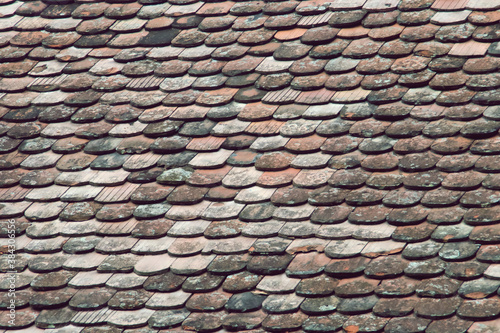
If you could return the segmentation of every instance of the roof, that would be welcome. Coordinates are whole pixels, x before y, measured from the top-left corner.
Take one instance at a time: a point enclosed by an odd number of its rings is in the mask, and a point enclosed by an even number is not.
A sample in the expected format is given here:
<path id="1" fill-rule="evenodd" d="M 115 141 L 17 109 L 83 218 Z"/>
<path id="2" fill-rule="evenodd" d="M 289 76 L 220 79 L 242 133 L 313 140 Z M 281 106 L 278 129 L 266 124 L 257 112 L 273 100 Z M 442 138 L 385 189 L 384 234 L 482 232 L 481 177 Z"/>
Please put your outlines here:
<path id="1" fill-rule="evenodd" d="M 137 333 L 199 331 L 297 332 L 476 333 L 500 332 L 500 162 L 500 73 L 500 2 L 492 0 L 401 0 L 267 1 L 111 0 L 107 2 L 62 0 L 24 1 L 0 0 L 0 208 L 1 229 L 0 331 L 70 333 Z M 15 228 L 15 256 L 8 238 Z M 11 300 L 15 305 L 15 321 L 9 317 Z M 15 298 L 8 293 L 15 275 Z"/>

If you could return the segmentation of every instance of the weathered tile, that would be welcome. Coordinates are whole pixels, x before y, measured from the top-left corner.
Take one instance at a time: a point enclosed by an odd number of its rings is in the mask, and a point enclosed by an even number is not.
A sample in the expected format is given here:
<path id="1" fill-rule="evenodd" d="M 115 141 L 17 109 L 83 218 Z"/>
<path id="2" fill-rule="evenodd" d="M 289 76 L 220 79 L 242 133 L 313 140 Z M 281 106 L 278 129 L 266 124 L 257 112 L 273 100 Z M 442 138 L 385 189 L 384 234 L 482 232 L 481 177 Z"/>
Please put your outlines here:
<path id="1" fill-rule="evenodd" d="M 176 326 L 184 321 L 190 313 L 187 309 L 175 309 L 174 310 L 156 311 L 150 318 L 148 322 L 151 327 L 160 329 L 164 328 L 168 328 L 174 326 Z"/>
<path id="2" fill-rule="evenodd" d="M 272 216 L 279 220 L 298 221 L 305 220 L 309 218 L 314 211 L 314 207 L 307 204 L 299 206 L 293 207 L 281 207 L 276 210 Z"/>
<path id="3" fill-rule="evenodd" d="M 72 317 L 77 313 L 68 307 L 55 310 L 50 310 L 46 309 L 42 311 L 37 319 L 37 326 L 43 328 L 47 328 L 68 325 Z"/>
<path id="4" fill-rule="evenodd" d="M 170 267 L 175 260 L 175 258 L 170 256 L 167 254 L 160 254 L 162 255 L 144 256 L 136 263 L 134 268 L 134 272 L 139 275 L 153 275 L 162 273 L 168 271 Z M 161 265 L 157 264 L 161 262 Z"/>
<path id="5" fill-rule="evenodd" d="M 228 202 L 222 202 L 220 203 L 213 203 L 208 206 L 206 210 L 202 213 L 201 217 L 205 219 L 214 220 L 220 220 L 227 219 L 236 218 L 241 211 L 245 206 L 242 204 Z"/>
<path id="6" fill-rule="evenodd" d="M 346 258 L 355 256 L 361 253 L 367 244 L 368 242 L 364 241 L 345 239 L 347 240 L 332 241 L 325 249 L 325 253 L 331 258 Z"/>
<path id="7" fill-rule="evenodd" d="M 246 203 L 254 203 L 265 202 L 269 200 L 275 191 L 275 189 L 268 188 L 268 189 L 255 186 L 247 189 L 241 190 L 235 198 L 235 202 Z"/>
<path id="8" fill-rule="evenodd" d="M 493 4 L 485 0 L 469 0 L 468 4 L 467 2 L 467 7 L 468 9 L 481 10 L 497 9 L 498 5 L 497 4 Z"/>
<path id="9" fill-rule="evenodd" d="M 464 9 L 467 4 L 468 1 L 455 1 L 441 0 L 437 0 L 432 4 L 431 8 L 435 9 L 436 10 L 457 10 Z"/>
<path id="10" fill-rule="evenodd" d="M 278 136 L 266 137 L 259 137 L 251 144 L 250 149 L 252 149 L 261 152 L 271 151 L 278 150 L 282 149 L 288 142 L 289 138 L 276 135 Z"/>
<path id="11" fill-rule="evenodd" d="M 149 318 L 153 315 L 154 311 L 147 309 L 138 309 L 140 310 L 126 311 L 116 311 L 107 319 L 108 323 L 109 323 L 118 327 L 131 328 L 144 326 L 148 322 Z"/>
<path id="12" fill-rule="evenodd" d="M 74 202 L 77 201 L 83 201 L 94 198 L 102 191 L 103 187 L 99 187 L 88 185 L 81 186 L 71 187 L 61 196 L 61 200 L 64 201 Z M 95 174 L 92 175 L 95 176 Z"/>
<path id="13" fill-rule="evenodd" d="M 477 322 L 473 323 L 467 331 L 472 333 L 487 332 L 493 332 L 499 328 L 498 321 L 494 320 L 495 321 Z M 467 329 L 469 326 L 471 322 L 465 322 L 459 327 L 462 329 Z"/>
<path id="14" fill-rule="evenodd" d="M 198 237 L 196 238 L 181 238 L 177 239 L 169 246 L 168 251 L 171 255 L 176 256 L 184 256 L 195 255 L 201 253 L 207 243 L 206 239 L 202 237 Z"/>
<path id="15" fill-rule="evenodd" d="M 162 237 L 155 239 L 141 239 L 131 248 L 131 252 L 135 254 L 159 254 L 166 253 L 171 244 L 175 241 L 175 238 L 167 237 Z"/>
<path id="16" fill-rule="evenodd" d="M 279 275 L 265 276 L 260 282 L 257 286 L 257 290 L 258 289 L 271 294 L 279 294 L 288 293 L 293 291 L 300 281 L 300 279 L 289 278 L 284 274 Z"/>
<path id="17" fill-rule="evenodd" d="M 440 25 L 451 24 L 459 24 L 465 22 L 471 11 L 467 10 L 463 10 L 461 11 L 447 12 L 443 11 L 436 13 L 431 19 L 431 23 L 440 24 Z"/>
<path id="18" fill-rule="evenodd" d="M 47 168 L 54 167 L 59 159 L 63 156 L 49 151 L 40 154 L 36 154 L 28 156 L 27 158 L 22 161 L 21 166 L 27 169 L 32 169 Z"/>
<path id="19" fill-rule="evenodd" d="M 108 256 L 101 254 L 96 253 L 94 252 L 84 254 L 71 256 L 71 257 L 63 263 L 63 268 L 71 270 L 81 271 L 85 271 L 94 269 L 98 267 L 104 260 Z"/>
<path id="20" fill-rule="evenodd" d="M 16 210 L 13 212 L 17 212 L 16 215 L 25 211 L 25 216 L 29 219 L 37 221 L 51 220 L 57 217 L 67 204 L 62 202 L 41 203 L 35 203 L 31 204 L 27 202 L 22 204 L 16 203 Z M 9 207 L 9 205 L 5 205 L 2 210 L 7 212 L 12 211 Z M 7 213 L 6 217 L 10 217 Z"/>
<path id="21" fill-rule="evenodd" d="M 168 235 L 174 237 L 191 237 L 200 236 L 204 233 L 206 229 L 210 224 L 210 222 L 201 220 L 196 220 L 192 221 L 178 221 L 168 230 Z"/>
<path id="22" fill-rule="evenodd" d="M 200 255 L 193 257 L 177 258 L 174 262 L 171 267 L 171 271 L 176 274 L 187 275 L 199 274 L 205 271 L 210 263 L 215 259 L 215 255 Z"/>
<path id="23" fill-rule="evenodd" d="M 116 312 L 106 307 L 99 310 L 90 311 L 86 312 L 80 312 L 76 314 L 73 317 L 71 321 L 72 323 L 82 325 L 103 324 L 107 323 L 107 320 L 112 317 Z"/>
<path id="24" fill-rule="evenodd" d="M 181 307 L 185 304 L 187 300 L 191 295 L 190 293 L 187 293 L 181 290 L 169 293 L 156 293 L 150 298 L 146 304 L 147 309 L 162 310 L 166 310 Z"/>
<path id="25" fill-rule="evenodd" d="M 139 188 L 140 184 L 133 184 L 127 183 L 120 186 L 107 187 L 100 191 L 98 195 L 93 199 L 97 202 L 105 203 L 114 202 L 123 202 L 129 200 L 130 196 Z"/>
<path id="26" fill-rule="evenodd" d="M 385 11 L 394 10 L 400 2 L 397 0 L 388 1 L 372 0 L 367 0 L 365 4 L 364 2 L 363 9 L 364 9 L 368 11 L 378 12 L 379 11 Z"/>
<path id="27" fill-rule="evenodd" d="M 129 251 L 138 241 L 138 240 L 131 238 L 124 239 L 117 237 L 104 237 L 96 246 L 95 250 L 100 253 L 109 254 L 116 254 L 125 253 Z"/>
<path id="28" fill-rule="evenodd" d="M 328 180 L 330 179 L 334 172 L 332 169 L 322 169 L 318 170 L 304 170 L 300 171 L 298 175 L 293 179 L 293 183 L 295 186 L 307 188 L 317 188 L 327 184 Z M 292 164 L 295 162 L 296 158 Z"/>
<path id="29" fill-rule="evenodd" d="M 484 56 L 488 50 L 489 44 L 476 42 L 472 40 L 464 43 L 458 43 L 454 45 L 451 49 L 448 54 L 454 56 Z"/>
<path id="30" fill-rule="evenodd" d="M 220 240 L 213 246 L 209 245 L 211 248 L 211 252 L 217 254 L 231 254 L 246 253 L 252 246 L 255 240 L 254 238 L 244 237 L 233 237 L 235 238 L 230 238 L 226 240 Z"/>
<path id="31" fill-rule="evenodd" d="M 99 287 L 104 285 L 108 279 L 112 276 L 112 274 L 106 273 L 99 273 L 92 271 L 87 272 L 80 272 L 73 277 L 69 282 L 69 286 L 80 288 Z"/>
<path id="32" fill-rule="evenodd" d="M 493 315 L 498 315 L 497 305 L 499 301 L 497 297 L 493 298 L 476 300 L 467 300 L 462 303 L 457 312 L 459 316 L 465 319 L 479 320 L 482 319 L 488 319 L 489 315 L 486 315 L 486 310 Z"/>
<path id="33" fill-rule="evenodd" d="M 51 201 L 59 199 L 69 187 L 54 185 L 53 185 L 45 188 L 32 189 L 29 194 L 26 195 L 26 199 L 33 201 Z"/>
<path id="34" fill-rule="evenodd" d="M 266 222 L 260 222 L 248 224 L 247 223 L 242 232 L 243 235 L 253 237 L 262 237 L 266 236 L 268 237 L 277 236 L 280 229 L 284 224 L 284 222 L 272 221 L 268 221 Z"/>
<path id="35" fill-rule="evenodd" d="M 77 185 L 88 185 L 90 179 L 94 176 L 95 172 L 94 170 L 86 169 L 82 171 L 72 172 L 65 172 L 59 173 L 55 180 L 55 184 L 60 185 L 72 186 Z"/>
<path id="36" fill-rule="evenodd" d="M 90 181 L 90 185 L 97 186 L 114 186 L 121 185 L 125 182 L 127 177 L 129 176 L 129 172 L 123 170 L 119 170 L 109 171 L 99 171 L 96 173 L 94 178 Z"/>
<path id="37" fill-rule="evenodd" d="M 256 168 L 250 167 L 245 168 L 239 167 L 233 167 L 229 173 L 222 179 L 222 184 L 226 186 L 226 187 L 237 188 L 247 187 L 255 184 L 259 178 L 262 174 L 262 172 L 255 169 Z"/>
<path id="38" fill-rule="evenodd" d="M 35 76 L 43 77 L 59 75 L 67 65 L 68 64 L 56 61 L 48 61 L 46 62 L 39 62 L 29 73 L 30 75 Z"/>
<path id="39" fill-rule="evenodd" d="M 197 204 L 188 206 L 182 205 L 175 205 L 170 208 L 166 214 L 166 217 L 175 220 L 192 220 L 200 217 L 207 207 L 209 206 L 210 202 L 206 201 L 202 201 L 202 202 Z"/>
<path id="40" fill-rule="evenodd" d="M 31 190 L 29 189 L 18 186 L 13 186 L 15 187 L 11 187 L 5 188 L 0 190 L 0 194 L 2 198 L 2 201 L 17 201 L 22 200 L 29 194 Z M 43 193 L 40 193 L 40 190 L 36 190 L 38 191 L 35 191 L 34 195 L 40 199 L 44 199 L 44 197 Z M 53 196 L 58 197 L 58 193 L 51 196 Z M 56 193 L 58 192 L 57 190 Z"/>
<path id="41" fill-rule="evenodd" d="M 233 151 L 229 150 L 221 149 L 219 151 L 212 153 L 198 153 L 189 163 L 192 167 L 197 168 L 214 168 L 221 167 L 233 152 Z"/>

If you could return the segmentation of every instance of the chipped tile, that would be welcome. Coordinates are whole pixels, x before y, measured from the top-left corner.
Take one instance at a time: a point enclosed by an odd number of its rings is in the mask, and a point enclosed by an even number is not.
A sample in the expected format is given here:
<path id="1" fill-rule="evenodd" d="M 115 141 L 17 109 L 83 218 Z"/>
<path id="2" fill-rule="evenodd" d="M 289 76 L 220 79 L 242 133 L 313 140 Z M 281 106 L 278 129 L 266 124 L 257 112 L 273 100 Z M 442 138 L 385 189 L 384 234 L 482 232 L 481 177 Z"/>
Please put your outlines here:
<path id="1" fill-rule="evenodd" d="M 370 242 L 364 247 L 362 251 L 362 255 L 373 258 L 378 256 L 401 252 L 404 248 L 405 244 L 387 240 L 388 241 Z"/>
<path id="2" fill-rule="evenodd" d="M 46 62 L 39 62 L 29 73 L 29 75 L 37 77 L 37 76 L 42 77 L 53 76 L 61 74 L 63 70 L 67 65 L 66 63 L 55 61 L 48 61 Z"/>

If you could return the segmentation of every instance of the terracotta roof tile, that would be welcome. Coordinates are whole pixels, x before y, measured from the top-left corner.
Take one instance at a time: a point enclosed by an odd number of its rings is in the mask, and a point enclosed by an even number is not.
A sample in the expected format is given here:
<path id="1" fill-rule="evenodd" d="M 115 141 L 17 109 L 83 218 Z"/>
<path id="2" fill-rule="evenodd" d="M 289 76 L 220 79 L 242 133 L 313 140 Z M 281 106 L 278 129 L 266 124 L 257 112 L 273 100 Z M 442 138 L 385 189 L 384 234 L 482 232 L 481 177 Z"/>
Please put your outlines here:
<path id="1" fill-rule="evenodd" d="M 56 329 L 100 332 L 126 329 L 131 332 L 158 330 L 287 330 L 436 331 L 495 330 L 491 316 L 480 309 L 494 307 L 498 254 L 493 243 L 498 240 L 497 155 L 498 103 L 496 5 L 480 0 L 458 1 L 319 1 L 268 3 L 210 3 L 176 0 L 164 5 L 152 0 L 124 4 L 5 3 L 1 27 L 0 108 L 2 217 L 16 219 L 17 247 L 27 254 L 19 254 L 16 269 L 23 270 L 18 305 L 25 307 L 21 325 L 30 330 Z M 106 294 L 92 298 L 94 289 L 106 285 Z"/>
<path id="2" fill-rule="evenodd" d="M 461 1 L 455 2 L 443 0 L 438 0 L 433 3 L 431 8 L 439 10 L 457 10 L 464 9 L 467 3 L 467 1 Z"/>

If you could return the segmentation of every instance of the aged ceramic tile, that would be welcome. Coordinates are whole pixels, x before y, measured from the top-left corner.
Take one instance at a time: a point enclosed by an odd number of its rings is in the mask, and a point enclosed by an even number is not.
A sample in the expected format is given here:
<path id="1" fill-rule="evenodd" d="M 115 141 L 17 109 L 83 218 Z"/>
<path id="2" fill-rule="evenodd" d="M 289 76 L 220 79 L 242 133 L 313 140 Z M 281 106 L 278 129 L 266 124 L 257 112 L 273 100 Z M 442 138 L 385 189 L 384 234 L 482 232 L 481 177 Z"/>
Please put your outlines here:
<path id="1" fill-rule="evenodd" d="M 23 2 L 3 1 L 0 20 L 0 218 L 16 220 L 10 228 L 2 226 L 0 271 L 17 270 L 16 324 L 0 318 L 0 327 L 20 331 L 88 332 L 219 331 L 279 331 L 496 332 L 500 251 L 494 246 L 500 239 L 498 143 L 500 41 L 498 3 L 482 0 L 380 0 L 211 2 L 186 0 L 99 3 Z M 11 268 L 8 253 L 11 228 L 16 235 L 16 264 Z M 0 288 L 9 289 L 5 279 Z"/>

